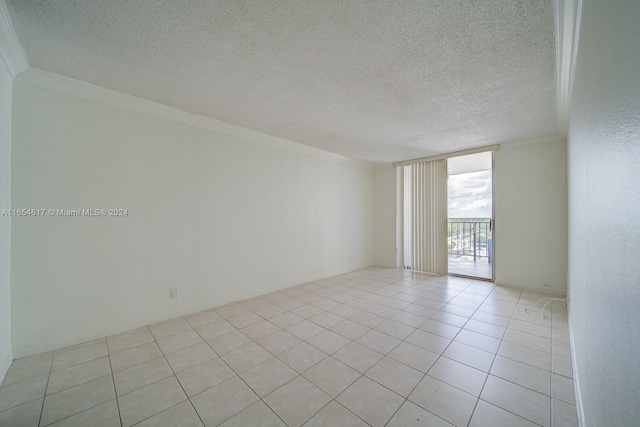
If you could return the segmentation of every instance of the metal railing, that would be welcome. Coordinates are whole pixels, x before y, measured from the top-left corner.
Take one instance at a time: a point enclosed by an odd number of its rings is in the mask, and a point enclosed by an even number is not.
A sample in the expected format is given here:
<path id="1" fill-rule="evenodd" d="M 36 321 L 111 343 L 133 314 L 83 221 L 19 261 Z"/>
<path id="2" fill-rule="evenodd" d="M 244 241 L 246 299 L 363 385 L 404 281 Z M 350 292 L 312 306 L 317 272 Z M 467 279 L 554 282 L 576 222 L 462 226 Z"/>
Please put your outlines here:
<path id="1" fill-rule="evenodd" d="M 491 249 L 492 233 L 490 229 L 490 218 L 484 218 L 462 219 L 460 218 L 448 218 L 448 252 L 449 256 L 460 257 L 466 256 L 473 257 L 473 261 L 483 258 L 487 258 L 490 264 L 492 259 Z"/>

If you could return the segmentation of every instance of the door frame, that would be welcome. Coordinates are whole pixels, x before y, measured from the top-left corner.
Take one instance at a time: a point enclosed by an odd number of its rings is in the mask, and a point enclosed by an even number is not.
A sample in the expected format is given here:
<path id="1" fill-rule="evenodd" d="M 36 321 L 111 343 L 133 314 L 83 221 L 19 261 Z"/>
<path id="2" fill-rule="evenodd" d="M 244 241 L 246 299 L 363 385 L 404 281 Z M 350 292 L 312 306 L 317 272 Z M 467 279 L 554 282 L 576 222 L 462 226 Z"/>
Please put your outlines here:
<path id="1" fill-rule="evenodd" d="M 495 198 L 495 155 L 496 151 L 492 149 L 491 154 L 491 216 L 489 220 L 491 229 L 491 245 L 490 249 L 491 253 L 490 273 L 491 277 L 490 278 L 454 273 L 448 271 L 448 275 L 456 277 L 468 278 L 481 281 L 495 282 L 495 248 L 496 244 L 495 233 L 495 205 L 496 207 Z M 450 156 L 454 158 L 458 156 Z M 447 220 L 449 217 L 447 214 Z"/>

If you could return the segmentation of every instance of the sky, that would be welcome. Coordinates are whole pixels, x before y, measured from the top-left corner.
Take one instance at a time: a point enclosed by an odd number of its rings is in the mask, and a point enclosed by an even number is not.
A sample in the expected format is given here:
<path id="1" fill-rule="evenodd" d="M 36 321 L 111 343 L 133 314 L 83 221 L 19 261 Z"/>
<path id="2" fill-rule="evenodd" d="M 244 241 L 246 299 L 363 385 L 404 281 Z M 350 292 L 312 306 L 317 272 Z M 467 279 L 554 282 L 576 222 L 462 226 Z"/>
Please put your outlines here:
<path id="1" fill-rule="evenodd" d="M 448 214 L 449 218 L 489 218 L 492 216 L 491 199 L 491 170 L 476 172 L 449 176 L 448 186 L 449 209 Z"/>

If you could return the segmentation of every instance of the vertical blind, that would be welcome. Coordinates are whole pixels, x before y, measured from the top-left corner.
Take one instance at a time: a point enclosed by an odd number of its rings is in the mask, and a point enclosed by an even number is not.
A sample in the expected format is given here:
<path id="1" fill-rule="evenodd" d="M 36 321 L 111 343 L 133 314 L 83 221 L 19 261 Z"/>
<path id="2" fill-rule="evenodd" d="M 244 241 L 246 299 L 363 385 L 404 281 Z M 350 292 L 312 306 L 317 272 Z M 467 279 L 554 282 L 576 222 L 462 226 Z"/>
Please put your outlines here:
<path id="1" fill-rule="evenodd" d="M 404 166 L 404 189 L 405 197 L 404 212 L 405 234 L 404 250 L 405 266 L 415 270 L 444 275 L 448 274 L 447 245 L 447 211 L 448 207 L 447 192 L 447 165 L 445 159 L 441 159 Z M 410 260 L 411 265 L 405 265 Z"/>
<path id="2" fill-rule="evenodd" d="M 415 270 L 444 275 L 448 274 L 448 235 L 447 158 L 488 151 L 498 151 L 501 145 L 490 145 L 436 156 L 420 158 L 393 163 L 397 170 L 396 230 L 397 264 Z"/>

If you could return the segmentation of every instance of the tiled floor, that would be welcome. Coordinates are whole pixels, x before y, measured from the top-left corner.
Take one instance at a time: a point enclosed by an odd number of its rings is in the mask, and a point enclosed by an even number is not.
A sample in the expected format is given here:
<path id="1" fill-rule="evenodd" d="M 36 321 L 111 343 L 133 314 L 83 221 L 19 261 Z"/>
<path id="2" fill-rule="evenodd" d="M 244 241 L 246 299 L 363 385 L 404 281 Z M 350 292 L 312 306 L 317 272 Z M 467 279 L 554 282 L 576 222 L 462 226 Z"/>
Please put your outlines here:
<path id="1" fill-rule="evenodd" d="M 465 279 L 370 268 L 179 318 L 68 348 L 14 361 L 0 389 L 0 425 L 5 426 L 284 426 L 397 426 L 418 425 L 441 426 L 576 426 L 577 422 L 565 306 L 556 303 L 543 319 L 537 312 L 524 311 L 542 296 Z"/>
<path id="2" fill-rule="evenodd" d="M 449 274 L 454 274 L 488 279 L 492 279 L 492 265 L 488 263 L 487 258 L 479 258 L 475 262 L 472 257 L 461 257 L 449 256 L 448 261 L 448 268 Z"/>

